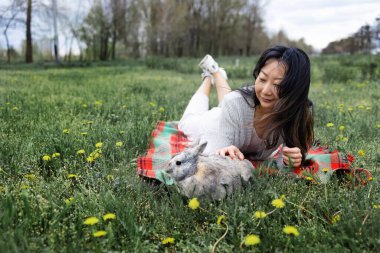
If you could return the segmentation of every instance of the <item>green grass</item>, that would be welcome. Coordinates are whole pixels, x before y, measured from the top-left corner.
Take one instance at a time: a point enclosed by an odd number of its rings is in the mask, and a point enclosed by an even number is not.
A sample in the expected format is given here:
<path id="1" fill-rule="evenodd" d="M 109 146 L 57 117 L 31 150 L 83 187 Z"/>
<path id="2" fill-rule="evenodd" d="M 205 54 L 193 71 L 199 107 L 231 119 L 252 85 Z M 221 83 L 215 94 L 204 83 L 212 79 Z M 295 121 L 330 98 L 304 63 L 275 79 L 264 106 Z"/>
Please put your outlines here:
<path id="1" fill-rule="evenodd" d="M 263 176 L 255 179 L 254 183 L 225 200 L 217 202 L 202 200 L 199 209 L 193 210 L 187 207 L 188 200 L 179 195 L 174 189 L 161 187 L 156 192 L 136 175 L 136 157 L 143 154 L 148 146 L 151 132 L 158 120 L 178 120 L 200 79 L 196 69 L 197 60 L 180 61 L 166 58 L 167 64 L 157 65 L 158 58 L 136 64 L 132 61 L 106 66 L 59 68 L 35 66 L 26 68 L 22 66 L 0 70 L 0 252 L 210 252 L 215 242 L 227 231 L 216 247 L 217 252 L 246 252 L 255 250 L 259 252 L 376 252 L 380 246 L 380 210 L 372 206 L 380 204 L 379 169 L 380 160 L 379 79 L 365 78 L 358 69 L 354 79 L 342 82 L 342 78 L 330 78 L 341 73 L 332 74 L 323 67 L 328 62 L 332 67 L 341 58 L 319 58 L 313 60 L 313 82 L 310 96 L 315 105 L 315 133 L 320 142 L 356 156 L 355 167 L 364 167 L 372 171 L 375 179 L 365 187 L 350 188 L 336 180 L 324 185 L 316 185 L 292 178 Z M 237 66 L 235 59 L 223 57 L 222 61 L 230 74 L 232 86 L 236 88 L 250 80 L 251 59 L 242 59 Z M 275 211 L 260 222 L 252 217 L 256 210 L 268 212 L 274 209 L 270 201 L 286 194 L 285 207 Z M 248 234 L 260 235 L 261 243 L 255 246 L 240 246 Z M 101 156 L 93 163 L 88 163 L 86 159 L 98 143 L 102 141 Z M 286 225 L 296 226 L 301 234 L 297 237 L 286 235 L 281 230 Z M 100 222 L 92 226 L 83 224 L 87 217 L 98 217 Z M 107 213 L 116 213 L 116 220 L 103 221 L 102 216 Z M 162 245 L 162 240 L 172 236 L 176 242 L 168 246 Z M 43 161 L 43 155 L 51 155 L 57 152 L 61 154 L 50 161 Z M 92 234 L 98 230 L 105 230 L 107 235 L 96 239 Z M 225 222 L 219 225 L 215 222 L 220 215 L 226 216 Z M 337 213 L 341 219 L 333 224 L 332 220 Z M 364 158 L 357 156 L 359 150 L 365 150 Z M 85 156 L 76 154 L 81 148 L 86 152 Z M 114 146 L 119 141 L 124 142 L 122 147 Z M 334 123 L 333 127 L 326 127 L 326 123 Z M 338 129 L 340 125 L 346 128 L 342 131 Z"/>

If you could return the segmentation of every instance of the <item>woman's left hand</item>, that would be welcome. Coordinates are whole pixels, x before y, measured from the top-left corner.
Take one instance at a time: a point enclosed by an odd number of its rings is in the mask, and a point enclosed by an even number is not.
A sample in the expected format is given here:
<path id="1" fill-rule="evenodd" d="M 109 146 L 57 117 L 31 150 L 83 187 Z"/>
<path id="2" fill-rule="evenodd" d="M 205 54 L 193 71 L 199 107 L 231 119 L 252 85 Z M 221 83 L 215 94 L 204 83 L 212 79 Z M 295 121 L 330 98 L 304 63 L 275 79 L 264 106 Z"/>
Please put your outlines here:
<path id="1" fill-rule="evenodd" d="M 302 159 L 302 155 L 301 150 L 297 147 L 291 148 L 284 146 L 282 152 L 283 150 L 283 159 L 285 164 L 288 165 L 292 165 L 292 167 L 297 167 L 301 165 Z"/>

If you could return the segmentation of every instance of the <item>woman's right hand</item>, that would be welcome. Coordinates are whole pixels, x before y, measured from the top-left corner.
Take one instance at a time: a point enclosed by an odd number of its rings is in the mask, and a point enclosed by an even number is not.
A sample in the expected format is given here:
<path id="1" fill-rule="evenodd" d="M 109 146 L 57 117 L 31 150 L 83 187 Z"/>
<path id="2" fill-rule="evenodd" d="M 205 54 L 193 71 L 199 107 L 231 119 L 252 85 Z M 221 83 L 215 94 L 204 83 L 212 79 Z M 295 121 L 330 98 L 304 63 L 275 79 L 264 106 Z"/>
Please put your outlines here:
<path id="1" fill-rule="evenodd" d="M 241 160 L 245 159 L 244 158 L 244 156 L 242 152 L 235 146 L 232 145 L 221 149 L 217 151 L 217 155 L 218 154 L 224 157 L 227 155 L 231 157 L 231 159 L 235 159 L 233 158 L 237 157 Z"/>

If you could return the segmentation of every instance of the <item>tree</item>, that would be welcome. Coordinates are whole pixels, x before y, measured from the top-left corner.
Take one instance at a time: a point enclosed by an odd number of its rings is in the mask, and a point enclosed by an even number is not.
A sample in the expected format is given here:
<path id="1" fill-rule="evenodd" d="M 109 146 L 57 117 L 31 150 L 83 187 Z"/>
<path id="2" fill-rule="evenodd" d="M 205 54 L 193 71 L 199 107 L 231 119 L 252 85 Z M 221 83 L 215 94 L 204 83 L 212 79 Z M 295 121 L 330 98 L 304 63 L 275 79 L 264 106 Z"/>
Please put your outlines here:
<path id="1" fill-rule="evenodd" d="M 32 13 L 32 0 L 27 0 L 27 9 L 26 28 L 26 52 L 25 57 L 26 63 L 32 63 L 33 61 L 33 52 L 32 33 L 31 29 Z"/>

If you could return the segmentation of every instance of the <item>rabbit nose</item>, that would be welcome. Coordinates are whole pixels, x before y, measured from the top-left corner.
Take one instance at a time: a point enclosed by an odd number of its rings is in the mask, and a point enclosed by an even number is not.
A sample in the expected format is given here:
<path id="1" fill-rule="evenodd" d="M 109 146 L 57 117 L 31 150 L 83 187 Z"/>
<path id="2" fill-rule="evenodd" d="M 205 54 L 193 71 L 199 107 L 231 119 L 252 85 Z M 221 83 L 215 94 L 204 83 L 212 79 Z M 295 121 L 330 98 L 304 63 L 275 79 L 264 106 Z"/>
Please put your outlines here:
<path id="1" fill-rule="evenodd" d="M 176 165 L 181 165 L 181 161 L 176 161 Z"/>

